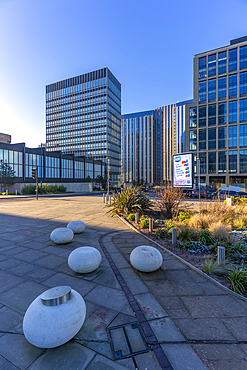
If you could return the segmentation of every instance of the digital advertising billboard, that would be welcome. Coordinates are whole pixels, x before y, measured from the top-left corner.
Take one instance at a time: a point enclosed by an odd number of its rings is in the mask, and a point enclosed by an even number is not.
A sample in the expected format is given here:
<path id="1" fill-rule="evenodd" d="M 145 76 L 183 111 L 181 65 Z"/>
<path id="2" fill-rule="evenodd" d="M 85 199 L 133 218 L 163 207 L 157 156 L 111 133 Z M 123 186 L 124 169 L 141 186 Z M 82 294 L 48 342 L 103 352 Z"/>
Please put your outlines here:
<path id="1" fill-rule="evenodd" d="M 191 153 L 187 153 L 183 154 L 175 155 L 173 157 L 173 186 L 175 187 L 179 187 L 192 188 L 193 186 L 194 173 L 193 172 L 194 167 L 193 162 L 193 154 Z"/>

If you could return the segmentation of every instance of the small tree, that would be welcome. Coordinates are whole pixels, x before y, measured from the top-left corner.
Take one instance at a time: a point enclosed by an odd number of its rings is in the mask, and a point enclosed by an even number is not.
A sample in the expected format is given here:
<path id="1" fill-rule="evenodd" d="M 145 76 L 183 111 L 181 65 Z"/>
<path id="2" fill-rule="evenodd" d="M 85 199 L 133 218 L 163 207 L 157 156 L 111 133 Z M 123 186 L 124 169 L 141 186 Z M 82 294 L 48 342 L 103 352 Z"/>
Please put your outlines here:
<path id="1" fill-rule="evenodd" d="M 165 185 L 159 189 L 156 190 L 156 195 L 155 204 L 158 210 L 164 215 L 170 218 L 177 216 L 178 211 L 181 203 L 185 198 L 182 190 L 183 189 L 174 187 L 170 184 L 169 183 L 165 183 Z"/>
<path id="2" fill-rule="evenodd" d="M 2 166 L 2 182 L 4 187 L 4 191 L 6 191 L 6 190 L 9 186 L 14 184 L 16 179 L 15 172 L 9 164 L 3 163 Z"/>
<path id="3" fill-rule="evenodd" d="M 98 175 L 96 178 L 97 183 L 101 184 L 102 188 L 105 189 L 106 189 L 106 185 L 107 181 L 106 176 L 102 177 L 104 176 Z"/>

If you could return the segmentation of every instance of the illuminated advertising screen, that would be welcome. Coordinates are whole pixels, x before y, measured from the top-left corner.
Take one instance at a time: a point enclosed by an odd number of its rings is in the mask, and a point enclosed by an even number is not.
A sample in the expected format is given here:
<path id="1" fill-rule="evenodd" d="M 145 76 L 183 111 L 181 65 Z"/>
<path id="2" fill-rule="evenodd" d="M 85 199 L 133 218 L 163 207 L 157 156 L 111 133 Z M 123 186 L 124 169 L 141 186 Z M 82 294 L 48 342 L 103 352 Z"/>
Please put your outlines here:
<path id="1" fill-rule="evenodd" d="M 175 155 L 173 157 L 173 186 L 176 187 L 183 187 L 188 188 L 193 186 L 193 154 L 191 153 L 187 153 L 183 154 Z"/>

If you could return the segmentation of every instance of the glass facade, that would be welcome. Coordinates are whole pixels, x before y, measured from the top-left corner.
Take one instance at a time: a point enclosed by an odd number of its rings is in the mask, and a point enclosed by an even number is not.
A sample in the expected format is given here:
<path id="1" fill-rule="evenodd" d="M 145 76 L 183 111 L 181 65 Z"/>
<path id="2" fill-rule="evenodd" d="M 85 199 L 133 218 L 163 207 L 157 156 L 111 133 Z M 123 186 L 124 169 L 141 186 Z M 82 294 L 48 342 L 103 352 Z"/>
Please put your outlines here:
<path id="1" fill-rule="evenodd" d="M 222 78 L 218 78 L 218 97 L 219 99 L 227 97 L 226 96 L 226 77 L 220 77 Z"/>
<path id="2" fill-rule="evenodd" d="M 77 156 L 83 156 L 97 160 L 104 160 L 107 165 L 108 161 L 106 157 L 110 157 L 110 176 L 111 182 L 118 183 L 120 179 L 121 130 L 121 85 L 107 67 L 99 70 L 75 77 L 46 86 L 46 137 L 47 151 L 59 150 L 66 154 L 74 154 Z M 63 167 L 63 173 L 71 176 L 69 168 Z"/>
<path id="3" fill-rule="evenodd" d="M 205 129 L 203 130 L 199 130 L 199 150 L 203 150 L 206 149 L 206 131 Z"/>
<path id="4" fill-rule="evenodd" d="M 211 173 L 215 173 L 216 171 L 216 152 L 209 152 L 208 155 L 208 172 Z"/>
<path id="5" fill-rule="evenodd" d="M 208 129 L 208 150 L 215 149 L 216 149 L 216 128 L 211 128 L 213 129 Z"/>
<path id="6" fill-rule="evenodd" d="M 240 101 L 240 109 L 239 107 L 240 113 L 240 122 L 245 121 L 247 120 L 247 99 L 243 99 L 241 100 Z"/>
<path id="7" fill-rule="evenodd" d="M 240 69 L 242 69 L 247 68 L 247 46 L 242 46 L 244 47 L 240 47 Z"/>
<path id="8" fill-rule="evenodd" d="M 232 49 L 230 50 L 229 51 L 229 72 L 237 70 L 237 49 Z"/>
<path id="9" fill-rule="evenodd" d="M 232 148 L 237 147 L 237 126 L 231 126 L 227 129 L 229 130 L 228 141 L 229 148 Z"/>
<path id="10" fill-rule="evenodd" d="M 212 105 L 208 105 L 208 126 L 216 125 L 216 104 L 210 104 Z"/>
<path id="11" fill-rule="evenodd" d="M 197 127 L 197 107 L 192 107 L 191 109 L 190 107 L 189 114 L 190 115 L 189 119 L 190 125 L 189 123 L 190 128 Z"/>
<path id="12" fill-rule="evenodd" d="M 240 125 L 239 128 L 239 146 L 242 147 L 247 146 L 247 124 L 243 125 Z"/>
<path id="13" fill-rule="evenodd" d="M 229 78 L 229 97 L 236 96 L 237 94 L 237 74 L 233 74 L 235 75 L 230 75 Z"/>
<path id="14" fill-rule="evenodd" d="M 226 148 L 226 127 L 222 127 L 218 128 L 218 149 L 222 149 Z"/>
<path id="15" fill-rule="evenodd" d="M 209 55 L 208 58 L 208 76 L 211 76 L 216 75 L 216 54 L 212 54 L 214 55 Z"/>
<path id="16" fill-rule="evenodd" d="M 227 119 L 226 106 L 226 102 L 222 103 L 219 103 L 218 106 L 218 125 L 221 125 L 226 124 Z"/>
<path id="17" fill-rule="evenodd" d="M 247 173 L 247 150 L 240 150 L 239 154 L 240 158 L 239 160 L 240 166 L 240 173 Z"/>
<path id="18" fill-rule="evenodd" d="M 247 72 L 242 72 L 244 73 L 240 73 L 240 95 L 245 94 L 247 94 Z"/>
<path id="19" fill-rule="evenodd" d="M 218 154 L 218 173 L 222 173 L 226 172 L 226 151 L 219 151 Z"/>
<path id="20" fill-rule="evenodd" d="M 206 172 L 206 154 L 207 154 L 206 152 L 202 153 L 200 151 L 199 155 L 200 161 L 200 174 L 205 174 Z"/>
<path id="21" fill-rule="evenodd" d="M 228 171 L 232 173 L 237 172 L 237 151 L 229 151 L 229 167 Z"/>
<path id="22" fill-rule="evenodd" d="M 199 58 L 199 78 L 203 78 L 206 77 L 206 57 L 202 57 L 204 58 Z"/>
<path id="23" fill-rule="evenodd" d="M 199 82 L 199 101 L 205 101 L 206 99 L 206 81 L 201 81 L 203 82 Z"/>
<path id="24" fill-rule="evenodd" d="M 197 150 L 197 131 L 190 131 L 190 150 Z"/>
<path id="25" fill-rule="evenodd" d="M 216 79 L 213 79 L 208 81 L 208 100 L 216 99 Z"/>
<path id="26" fill-rule="evenodd" d="M 206 126 L 206 106 L 200 106 L 199 109 L 199 127 L 203 127 Z"/>
<path id="27" fill-rule="evenodd" d="M 226 64 L 227 60 L 226 56 L 226 52 L 225 51 L 218 54 L 218 74 L 225 73 L 226 73 Z"/>
<path id="28" fill-rule="evenodd" d="M 229 104 L 229 118 L 228 116 L 229 123 L 233 123 L 237 122 L 237 101 L 230 101 Z"/>

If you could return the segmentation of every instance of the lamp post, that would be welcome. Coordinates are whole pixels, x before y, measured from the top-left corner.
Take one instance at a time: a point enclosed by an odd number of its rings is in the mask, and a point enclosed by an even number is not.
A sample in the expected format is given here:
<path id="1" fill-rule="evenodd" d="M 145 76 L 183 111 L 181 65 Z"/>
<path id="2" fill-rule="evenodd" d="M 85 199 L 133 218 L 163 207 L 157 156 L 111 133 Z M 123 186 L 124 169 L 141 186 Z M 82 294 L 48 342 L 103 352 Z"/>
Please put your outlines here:
<path id="1" fill-rule="evenodd" d="M 2 193 L 2 164 L 3 160 L 1 158 L 1 195 Z"/>
<path id="2" fill-rule="evenodd" d="M 107 178 L 108 185 L 107 198 L 107 202 L 109 199 L 109 189 L 110 175 L 110 169 L 109 165 L 111 157 L 110 159 L 110 157 L 106 157 L 107 160 L 108 158 L 108 180 Z"/>
<path id="3" fill-rule="evenodd" d="M 200 190 L 200 157 L 197 157 L 198 163 L 198 179 L 199 193 L 199 204 L 200 202 L 200 197 L 201 199 Z"/>

